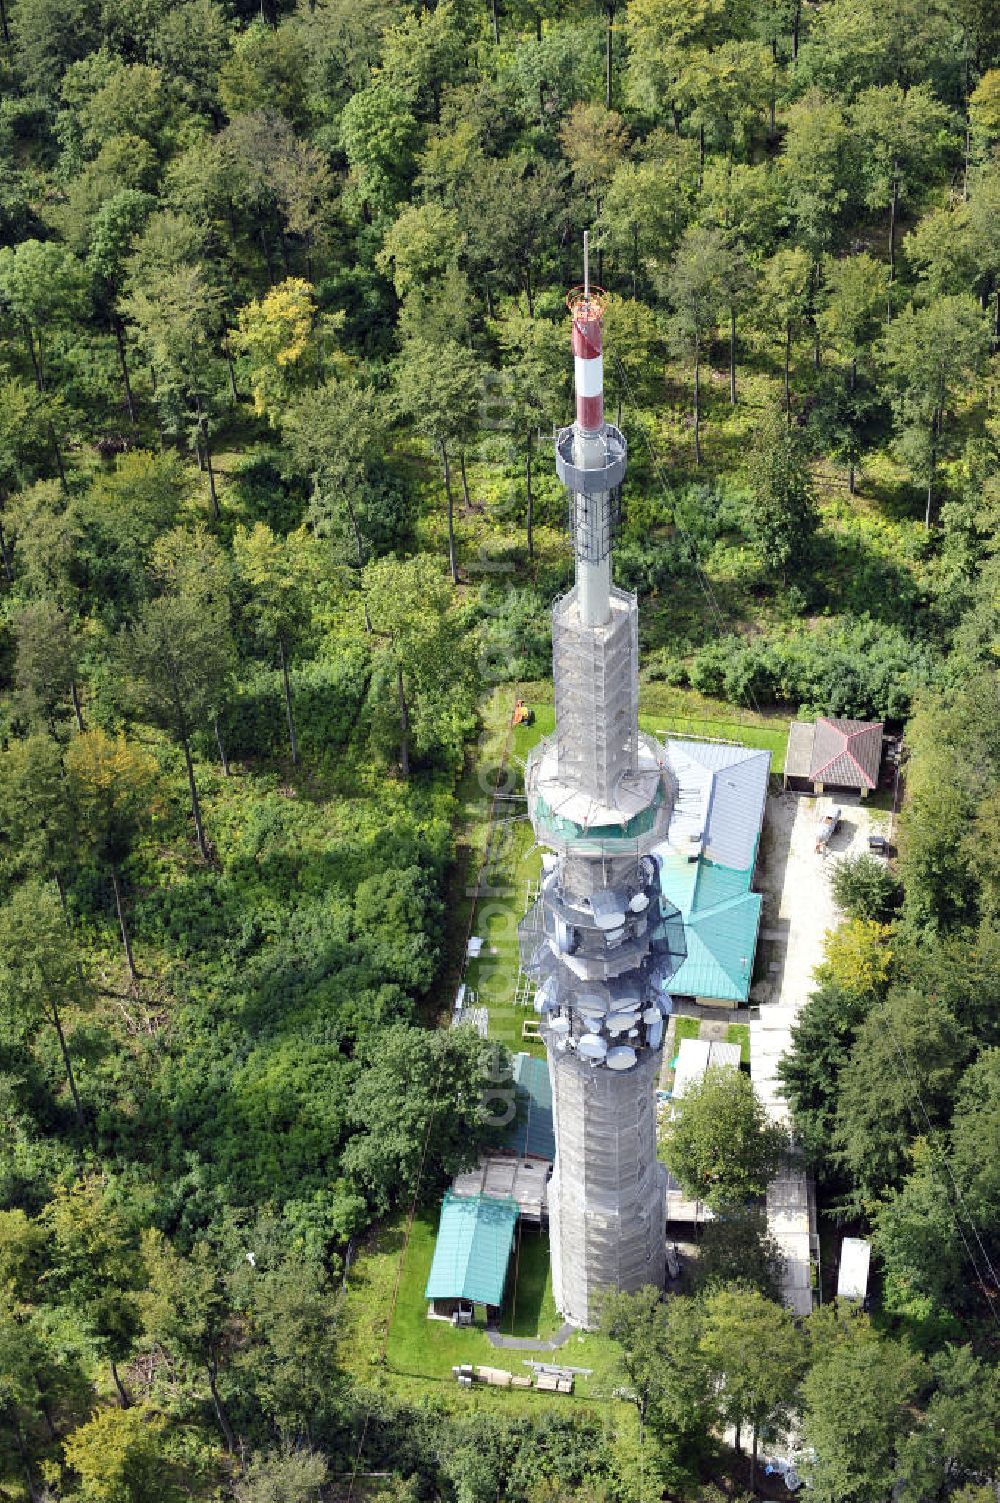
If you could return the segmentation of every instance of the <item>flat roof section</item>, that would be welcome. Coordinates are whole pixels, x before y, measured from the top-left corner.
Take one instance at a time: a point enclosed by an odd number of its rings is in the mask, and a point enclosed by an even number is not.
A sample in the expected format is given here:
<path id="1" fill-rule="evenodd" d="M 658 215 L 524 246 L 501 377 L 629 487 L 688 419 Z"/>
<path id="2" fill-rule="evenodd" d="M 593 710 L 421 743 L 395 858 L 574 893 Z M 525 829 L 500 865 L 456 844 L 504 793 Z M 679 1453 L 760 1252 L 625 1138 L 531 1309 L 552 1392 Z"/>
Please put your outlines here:
<path id="1" fill-rule="evenodd" d="M 871 1250 L 871 1244 L 865 1239 L 846 1237 L 842 1241 L 837 1290 L 837 1297 L 862 1301 L 867 1297 Z"/>
<path id="2" fill-rule="evenodd" d="M 547 1207 L 547 1184 L 551 1163 L 538 1158 L 527 1159 L 507 1153 L 495 1153 L 484 1156 L 475 1170 L 456 1175 L 452 1183 L 452 1193 L 464 1197 L 488 1196 L 495 1199 L 514 1200 L 520 1215 L 534 1221 L 541 1221 Z"/>
<path id="3" fill-rule="evenodd" d="M 815 734 L 815 722 L 793 721 L 789 726 L 788 738 L 784 769 L 784 776 L 786 780 L 793 777 L 809 779 L 812 762 L 813 746 Z"/>

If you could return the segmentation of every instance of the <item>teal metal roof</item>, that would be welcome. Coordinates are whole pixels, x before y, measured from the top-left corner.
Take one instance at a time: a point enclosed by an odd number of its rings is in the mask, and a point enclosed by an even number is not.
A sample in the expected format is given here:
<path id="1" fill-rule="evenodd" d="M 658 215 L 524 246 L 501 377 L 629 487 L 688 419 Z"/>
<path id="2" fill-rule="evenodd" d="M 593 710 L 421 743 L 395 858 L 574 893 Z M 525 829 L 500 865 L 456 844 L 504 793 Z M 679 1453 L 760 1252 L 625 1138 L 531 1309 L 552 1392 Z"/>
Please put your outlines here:
<path id="1" fill-rule="evenodd" d="M 704 858 L 697 863 L 698 875 L 692 907 L 693 912 L 702 911 L 749 892 L 753 873 L 753 865 L 744 870 L 733 869 Z"/>
<path id="2" fill-rule="evenodd" d="M 661 862 L 661 890 L 680 909 L 684 923 L 688 955 L 670 981 L 670 991 L 680 995 L 702 996 L 738 1003 L 748 1000 L 762 904 L 761 895 L 749 891 L 754 867 L 738 871 L 701 858 L 693 863 L 682 857 L 669 856 Z"/>
<path id="3" fill-rule="evenodd" d="M 747 1000 L 752 974 L 762 902 L 760 894 L 748 892 L 711 907 L 688 914 L 685 919 L 687 957 L 670 981 L 670 990 L 677 994 L 709 997 L 739 1003 Z"/>
<path id="4" fill-rule="evenodd" d="M 449 1192 L 444 1199 L 432 1264 L 425 1292 L 426 1299 L 461 1299 L 498 1306 L 502 1303 L 508 1263 L 519 1212 L 514 1200 L 480 1196 L 461 1197 Z"/>
<path id="5" fill-rule="evenodd" d="M 555 1157 L 555 1143 L 552 1110 L 551 1084 L 547 1059 L 539 1059 L 524 1053 L 517 1053 L 513 1061 L 516 1105 L 516 1116 L 504 1136 L 504 1146 L 512 1149 L 521 1155 L 535 1155 L 553 1162 Z"/>
<path id="6" fill-rule="evenodd" d="M 661 891 L 666 898 L 677 907 L 685 919 L 693 905 L 695 888 L 698 878 L 699 862 L 689 860 L 684 856 L 663 855 L 661 859 L 660 881 Z"/>

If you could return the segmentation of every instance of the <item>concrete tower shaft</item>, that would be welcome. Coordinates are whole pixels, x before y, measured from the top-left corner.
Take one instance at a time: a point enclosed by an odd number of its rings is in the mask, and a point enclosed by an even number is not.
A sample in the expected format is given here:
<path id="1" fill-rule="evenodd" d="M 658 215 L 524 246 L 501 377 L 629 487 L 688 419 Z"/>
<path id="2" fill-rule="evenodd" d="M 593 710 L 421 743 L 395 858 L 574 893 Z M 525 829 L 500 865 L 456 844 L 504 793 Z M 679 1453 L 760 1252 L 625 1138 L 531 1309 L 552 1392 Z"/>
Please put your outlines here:
<path id="1" fill-rule="evenodd" d="M 665 1173 L 657 1161 L 654 1092 L 670 1001 L 665 988 L 684 955 L 683 922 L 660 892 L 658 865 L 649 853 L 666 834 L 674 793 L 662 748 L 638 731 L 638 615 L 636 597 L 611 585 L 611 556 L 627 459 L 625 438 L 604 419 L 602 325 L 605 295 L 589 285 L 585 236 L 585 282 L 569 296 L 576 385 L 576 422 L 556 437 L 556 469 L 567 488 L 576 583 L 552 608 L 556 734 L 533 750 L 525 772 L 530 814 L 539 843 L 547 846 L 540 896 L 520 926 L 522 965 L 538 984 L 535 996 L 552 1079 L 556 1158 L 549 1196 L 554 1295 L 564 1317 L 584 1327 L 595 1325 L 603 1291 L 662 1282 L 664 1269 Z"/>

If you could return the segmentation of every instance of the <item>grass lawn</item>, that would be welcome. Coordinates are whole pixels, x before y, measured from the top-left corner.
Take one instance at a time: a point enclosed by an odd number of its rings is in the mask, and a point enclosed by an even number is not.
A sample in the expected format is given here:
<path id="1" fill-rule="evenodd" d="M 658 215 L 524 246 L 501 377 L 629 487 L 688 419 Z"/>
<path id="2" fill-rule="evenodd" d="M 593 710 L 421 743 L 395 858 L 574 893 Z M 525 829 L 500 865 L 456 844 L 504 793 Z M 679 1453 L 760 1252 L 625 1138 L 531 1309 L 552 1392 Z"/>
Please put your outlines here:
<path id="1" fill-rule="evenodd" d="M 414 1398 L 433 1392 L 454 1408 L 501 1404 L 514 1409 L 536 1410 L 550 1400 L 534 1392 L 485 1389 L 459 1390 L 450 1369 L 461 1362 L 497 1366 L 524 1373 L 522 1358 L 559 1361 L 593 1369 L 591 1377 L 578 1379 L 574 1396 L 558 1402 L 612 1403 L 611 1392 L 617 1381 L 615 1347 L 601 1335 L 575 1334 L 555 1356 L 492 1347 L 481 1328 L 457 1329 L 446 1322 L 428 1320 L 424 1291 L 431 1264 L 438 1221 L 437 1210 L 423 1210 L 415 1217 L 404 1257 L 406 1218 L 401 1214 L 374 1231 L 352 1267 L 340 1311 L 343 1359 L 355 1378 L 370 1384 L 380 1373 L 394 1390 Z M 512 1255 L 501 1330 L 508 1334 L 545 1338 L 561 1324 L 552 1299 L 547 1234 L 527 1227 Z M 395 1294 L 395 1309 L 387 1342 L 386 1327 Z M 628 1425 L 629 1406 L 621 1405 L 622 1421 Z"/>
<path id="2" fill-rule="evenodd" d="M 739 1043 L 741 1050 L 741 1064 L 749 1067 L 750 1059 L 750 1034 L 748 1024 L 734 1023 L 728 1026 L 726 1034 L 726 1041 L 734 1043 Z"/>
<path id="3" fill-rule="evenodd" d="M 728 741 L 771 752 L 771 772 L 778 774 L 783 772 L 789 724 L 794 717 L 787 715 L 762 716 L 739 710 L 694 694 L 676 690 L 662 692 L 663 686 L 655 684 L 640 688 L 640 728 L 661 740 L 668 736 Z M 525 688 L 524 695 L 535 711 L 535 725 L 516 728 L 512 740 L 512 760 L 522 767 L 528 752 L 541 737 L 553 733 L 555 721 L 551 684 L 541 683 Z"/>
<path id="4" fill-rule="evenodd" d="M 674 1036 L 675 1054 L 679 1049 L 681 1042 L 685 1039 L 697 1039 L 700 1034 L 701 1021 L 697 1018 L 679 1016 L 675 1018 Z"/>

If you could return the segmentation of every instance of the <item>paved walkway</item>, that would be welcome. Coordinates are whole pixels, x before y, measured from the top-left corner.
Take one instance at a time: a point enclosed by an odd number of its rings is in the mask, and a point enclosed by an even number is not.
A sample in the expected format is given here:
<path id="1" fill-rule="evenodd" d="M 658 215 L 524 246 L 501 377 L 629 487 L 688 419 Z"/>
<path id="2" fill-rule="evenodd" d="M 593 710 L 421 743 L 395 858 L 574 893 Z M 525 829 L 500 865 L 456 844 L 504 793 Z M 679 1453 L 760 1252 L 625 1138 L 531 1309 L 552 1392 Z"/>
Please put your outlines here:
<path id="1" fill-rule="evenodd" d="M 750 1018 L 751 1078 L 771 1117 L 786 1126 L 790 1123 L 788 1105 L 780 1094 L 779 1062 L 791 1046 L 792 1029 L 813 986 L 813 973 L 822 959 L 826 932 L 835 928 L 841 917 L 834 902 L 830 875 L 838 859 L 867 851 L 868 833 L 888 831 L 890 816 L 861 802 L 799 796 L 786 792 L 769 796 L 759 880 L 765 896 L 761 943 L 766 967 L 765 980 L 755 987 L 750 1000 L 758 1004 L 758 1016 Z M 794 1153 L 769 1189 L 767 1199 L 768 1226 L 785 1257 L 783 1301 L 798 1314 L 808 1314 L 812 1306 L 811 1255 L 817 1251 L 815 1196 L 811 1176 Z M 825 854 L 815 852 L 815 829 L 820 814 L 834 802 L 841 802 L 843 816 Z"/>
<path id="2" fill-rule="evenodd" d="M 505 1336 L 493 1330 L 486 1330 L 486 1337 L 493 1347 L 532 1351 L 555 1351 L 564 1345 L 577 1330 L 575 1326 L 565 1322 L 553 1338 L 546 1340 Z"/>

